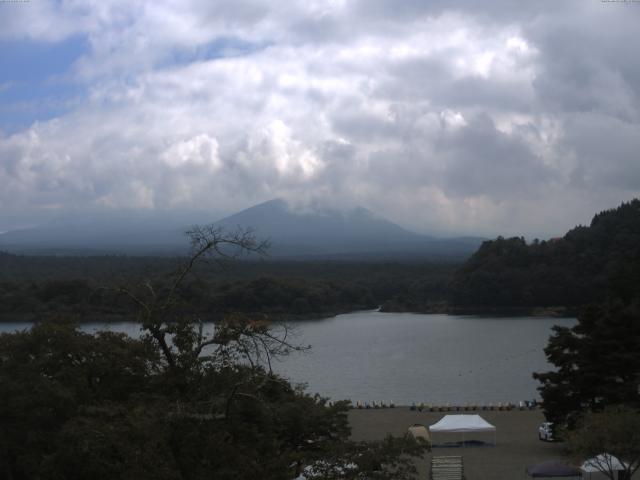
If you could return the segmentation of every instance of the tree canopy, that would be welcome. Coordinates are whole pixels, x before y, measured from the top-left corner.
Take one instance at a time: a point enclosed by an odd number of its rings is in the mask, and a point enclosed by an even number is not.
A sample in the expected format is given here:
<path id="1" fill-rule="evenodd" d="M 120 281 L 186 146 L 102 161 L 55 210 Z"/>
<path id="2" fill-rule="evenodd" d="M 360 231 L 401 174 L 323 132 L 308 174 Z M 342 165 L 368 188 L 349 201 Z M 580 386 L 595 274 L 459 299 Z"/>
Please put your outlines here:
<path id="1" fill-rule="evenodd" d="M 346 402 L 329 403 L 326 399 L 310 394 L 270 371 L 270 359 L 302 347 L 289 343 L 286 328 L 278 333 L 266 318 L 238 314 L 228 315 L 208 332 L 196 315 L 184 311 L 179 291 L 197 263 L 213 252 L 215 261 L 243 250 L 259 251 L 264 247 L 246 231 L 228 235 L 221 230 L 201 229 L 192 232 L 193 255 L 164 288 L 157 290 L 152 281 L 121 287 L 120 292 L 137 306 L 142 333 L 140 340 L 114 333 L 85 334 L 69 321 L 41 322 L 28 331 L 0 335 L 0 460 L 2 477 L 12 480 L 49 479 L 279 479 L 296 478 L 306 466 L 316 466 L 305 474 L 309 478 L 335 478 L 336 471 L 343 471 L 347 478 L 411 479 L 415 470 L 410 457 L 423 454 L 425 448 L 410 439 L 389 438 L 379 442 L 350 442 Z"/>
<path id="2" fill-rule="evenodd" d="M 583 416 L 575 429 L 567 434 L 567 439 L 569 450 L 578 461 L 591 460 L 590 464 L 599 471 L 606 475 L 612 480 L 617 480 L 620 469 L 625 472 L 624 478 L 630 479 L 635 472 L 640 468 L 640 412 L 636 409 L 619 406 L 614 407 L 606 407 L 601 413 L 588 412 Z"/>
<path id="3" fill-rule="evenodd" d="M 576 427 L 582 416 L 594 412 L 599 412 L 610 406 L 625 405 L 636 409 L 640 407 L 640 241 L 637 237 L 640 231 L 640 201 L 636 200 L 615 210 L 596 215 L 589 229 L 583 228 L 569 234 L 573 243 L 582 246 L 580 250 L 585 258 L 579 262 L 592 262 L 606 277 L 606 286 L 591 298 L 591 303 L 580 311 L 577 324 L 571 328 L 555 327 L 545 352 L 550 363 L 557 367 L 554 371 L 533 374 L 541 383 L 540 392 L 544 402 L 545 413 L 548 419 L 558 425 L 564 425 L 570 430 Z M 600 251 L 602 258 L 596 259 Z"/>
<path id="4" fill-rule="evenodd" d="M 567 423 L 571 428 L 584 411 L 598 411 L 609 405 L 625 404 L 640 407 L 639 384 L 640 380 L 640 302 L 636 300 L 629 302 L 616 298 L 601 304 L 589 306 L 582 311 L 575 326 L 570 328 L 556 326 L 545 350 L 549 362 L 557 367 L 554 371 L 533 374 L 541 383 L 540 390 L 547 419 L 559 425 Z"/>
<path id="5" fill-rule="evenodd" d="M 589 226 L 578 226 L 561 238 L 527 243 L 523 237 L 503 238 L 485 242 L 456 274 L 450 285 L 452 305 L 459 307 L 471 306 L 478 307 L 496 306 L 507 307 L 539 307 L 558 306 L 579 307 L 592 302 L 604 300 L 615 289 L 616 295 L 628 300 L 633 296 L 633 290 L 640 280 L 640 200 L 635 199 L 616 208 L 596 214 Z"/>

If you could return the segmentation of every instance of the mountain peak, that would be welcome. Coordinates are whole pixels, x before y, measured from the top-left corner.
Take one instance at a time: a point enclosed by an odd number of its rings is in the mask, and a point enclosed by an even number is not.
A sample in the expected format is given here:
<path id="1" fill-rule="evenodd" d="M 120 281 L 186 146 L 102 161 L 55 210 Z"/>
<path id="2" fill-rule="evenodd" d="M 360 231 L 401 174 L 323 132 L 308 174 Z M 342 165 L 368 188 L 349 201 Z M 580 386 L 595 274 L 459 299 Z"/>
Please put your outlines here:
<path id="1" fill-rule="evenodd" d="M 288 251 L 298 254 L 306 253 L 340 253 L 385 250 L 390 246 L 414 242 L 422 237 L 376 215 L 364 207 L 358 207 L 346 210 L 339 210 L 317 204 L 298 206 L 292 206 L 282 199 L 276 198 L 249 208 L 221 220 L 217 224 L 228 229 L 234 229 L 240 227 L 253 229 L 257 237 L 267 238 L 272 242 L 272 254 L 284 254 Z"/>
<path id="2" fill-rule="evenodd" d="M 320 202 L 292 205 L 283 199 L 276 198 L 248 208 L 214 223 L 230 232 L 240 228 L 251 228 L 258 239 L 270 239 L 271 247 L 268 253 L 273 257 L 327 257 L 348 259 L 407 258 L 416 256 L 469 255 L 477 246 L 466 242 L 438 240 L 409 231 L 361 206 L 342 210 Z M 182 228 L 136 222 L 123 223 L 107 222 L 98 227 L 95 219 L 93 224 L 80 222 L 64 227 L 59 223 L 29 230 L 10 232 L 0 235 L 0 248 L 12 251 L 31 251 L 48 252 L 67 251 L 118 252 L 154 254 L 163 252 L 173 254 L 186 251 L 187 242 L 183 234 L 186 224 Z"/>

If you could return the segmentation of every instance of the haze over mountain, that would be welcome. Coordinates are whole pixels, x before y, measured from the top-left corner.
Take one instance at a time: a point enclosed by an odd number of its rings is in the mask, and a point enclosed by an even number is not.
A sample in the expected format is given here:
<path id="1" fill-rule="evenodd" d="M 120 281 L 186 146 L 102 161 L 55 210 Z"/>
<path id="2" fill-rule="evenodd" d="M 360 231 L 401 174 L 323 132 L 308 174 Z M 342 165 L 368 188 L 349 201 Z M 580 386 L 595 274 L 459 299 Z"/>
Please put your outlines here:
<path id="1" fill-rule="evenodd" d="M 182 252 L 187 242 L 184 233 L 188 224 L 203 223 L 204 219 L 197 215 L 178 217 L 148 213 L 123 211 L 108 213 L 104 212 L 94 216 L 79 215 L 71 217 L 60 218 L 29 228 L 13 230 L 0 234 L 0 249 L 14 252 L 40 254 L 102 254 L 106 253 L 131 254 L 165 254 Z"/>
<path id="2" fill-rule="evenodd" d="M 274 199 L 238 212 L 213 223 L 228 230 L 251 228 L 257 237 L 271 240 L 269 255 L 276 258 L 287 257 L 346 258 L 460 257 L 470 255 L 479 245 L 482 239 L 470 237 L 440 239 L 411 232 L 385 219 L 362 207 L 346 210 L 318 207 L 295 211 L 282 199 Z M 78 219 L 0 234 L 0 248 L 10 251 L 30 253 L 110 253 L 145 254 L 177 254 L 185 252 L 187 243 L 184 233 L 192 223 L 207 223 L 199 218 L 184 219 L 184 223 L 178 224 L 176 219 L 163 224 L 159 219 L 121 216 L 102 221 L 94 219 Z"/>
<path id="3" fill-rule="evenodd" d="M 463 238 L 440 239 L 411 232 L 385 219 L 362 207 L 342 211 L 329 208 L 316 208 L 312 210 L 293 211 L 284 200 L 276 199 L 252 207 L 230 216 L 215 223 L 228 229 L 232 229 L 238 226 L 252 226 L 257 236 L 270 239 L 272 245 L 270 251 L 271 256 L 306 256 L 310 255 L 323 256 L 367 257 L 380 255 L 385 257 L 430 256 L 463 256 L 471 254 L 480 244 L 481 238 Z"/>

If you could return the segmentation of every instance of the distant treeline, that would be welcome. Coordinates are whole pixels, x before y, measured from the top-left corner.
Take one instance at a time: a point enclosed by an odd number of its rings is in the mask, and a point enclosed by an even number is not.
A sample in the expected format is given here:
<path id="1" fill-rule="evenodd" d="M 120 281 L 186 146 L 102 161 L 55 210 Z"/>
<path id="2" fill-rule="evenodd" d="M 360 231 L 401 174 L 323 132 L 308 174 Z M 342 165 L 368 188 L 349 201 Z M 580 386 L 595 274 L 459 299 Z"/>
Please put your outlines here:
<path id="1" fill-rule="evenodd" d="M 478 251 L 458 270 L 449 286 L 449 300 L 454 309 L 478 309 L 494 307 L 547 307 L 554 306 L 577 307 L 604 299 L 615 289 L 616 296 L 632 297 L 640 287 L 640 201 L 636 199 L 617 208 L 596 214 L 589 226 L 578 226 L 567 233 L 564 237 L 547 241 L 534 241 L 528 244 L 523 238 L 499 238 L 493 241 L 484 242 Z"/>
<path id="2" fill-rule="evenodd" d="M 224 268 L 214 265 L 198 267 L 193 280 L 184 284 L 181 294 L 184 310 L 211 318 L 231 312 L 260 313 L 287 318 L 307 318 L 381 306 L 383 311 L 470 313 L 527 313 L 540 308 L 559 307 L 569 314 L 588 303 L 601 301 L 614 289 L 617 296 L 634 297 L 640 287 L 640 200 L 634 200 L 615 209 L 596 214 L 589 226 L 577 226 L 561 238 L 527 243 L 522 237 L 502 238 L 485 242 L 465 264 L 428 262 L 270 261 L 236 261 Z M 156 289 L 167 288 L 166 281 L 185 258 L 112 256 L 74 257 L 19 256 L 0 253 L 0 314 L 4 319 L 60 313 L 74 313 L 82 317 L 132 315 L 131 301 L 115 291 L 120 287 L 130 287 L 150 280 Z"/>
<path id="3" fill-rule="evenodd" d="M 446 287 L 458 265 L 445 263 L 345 262 L 258 262 L 238 261 L 222 269 L 213 265 L 198 269 L 195 278 L 185 283 L 179 292 L 183 310 L 211 319 L 230 312 L 261 313 L 284 319 L 310 318 L 363 309 L 372 309 L 398 298 L 428 298 L 441 302 L 445 300 Z M 184 259 L 176 258 L 148 258 L 119 256 L 95 257 L 35 257 L 0 254 L 0 315 L 5 319 L 33 319 L 61 313 L 77 315 L 81 319 L 118 319 L 133 315 L 134 307 L 128 297 L 117 290 L 123 287 L 131 289 L 148 280 L 158 292 L 167 287 L 166 280 Z"/>

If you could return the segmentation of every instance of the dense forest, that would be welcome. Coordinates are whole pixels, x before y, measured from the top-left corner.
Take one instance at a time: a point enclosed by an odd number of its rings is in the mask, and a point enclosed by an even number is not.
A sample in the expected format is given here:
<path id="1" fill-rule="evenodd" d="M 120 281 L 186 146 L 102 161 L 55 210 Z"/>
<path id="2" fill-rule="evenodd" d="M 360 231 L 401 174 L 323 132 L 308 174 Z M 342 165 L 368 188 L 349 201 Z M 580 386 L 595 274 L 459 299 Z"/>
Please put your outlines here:
<path id="1" fill-rule="evenodd" d="M 383 311 L 470 313 L 530 313 L 540 308 L 546 313 L 575 314 L 580 306 L 604 299 L 612 289 L 623 292 L 640 283 L 640 200 L 634 200 L 617 208 L 597 214 L 589 226 L 578 226 L 561 238 L 527 243 L 523 237 L 503 238 L 485 242 L 463 265 L 449 262 L 378 262 L 320 261 L 244 260 L 235 262 L 231 268 L 213 268 L 209 264 L 198 265 L 192 278 L 181 286 L 183 308 L 211 320 L 230 312 L 259 313 L 282 319 L 321 317 L 343 312 L 381 307 Z M 118 293 L 121 288 L 143 281 L 152 283 L 159 291 L 185 258 L 112 256 L 74 257 L 23 256 L 0 252 L 0 318 L 6 320 L 34 319 L 49 315 L 73 313 L 84 319 L 118 319 L 132 314 L 130 302 Z"/>
<path id="2" fill-rule="evenodd" d="M 617 208 L 596 214 L 589 226 L 579 226 L 571 230 L 563 238 L 528 243 L 522 238 L 499 238 L 495 240 L 484 242 L 478 251 L 458 270 L 449 286 L 450 300 L 455 309 L 478 309 L 496 307 L 530 308 L 559 306 L 573 308 L 602 300 L 614 289 L 618 295 L 630 296 L 640 279 L 640 200 L 636 199 Z"/>
<path id="3" fill-rule="evenodd" d="M 590 227 L 580 227 L 571 231 L 560 241 L 547 247 L 547 256 L 541 259 L 555 258 L 561 268 L 574 273 L 573 302 L 588 304 L 579 309 L 576 325 L 569 327 L 555 326 L 545 351 L 548 361 L 555 367 L 549 371 L 535 373 L 534 377 L 541 383 L 539 389 L 546 418 L 559 428 L 561 436 L 566 436 L 573 448 L 577 446 L 586 454 L 593 455 L 593 450 L 612 452 L 620 458 L 636 460 L 629 472 L 640 466 L 640 453 L 637 448 L 625 451 L 631 438 L 625 425 L 637 421 L 640 402 L 640 201 L 635 200 L 618 208 L 595 216 Z M 607 428 L 590 423 L 598 418 L 606 419 Z M 521 284 L 513 290 L 514 299 L 519 294 L 525 286 Z M 536 301 L 551 301 L 553 295 L 539 296 Z M 540 252 L 540 245 L 530 246 L 530 252 Z M 544 270 L 546 264 L 542 262 L 535 270 Z M 566 288 L 567 283 L 558 283 L 557 288 Z M 592 445 L 585 444 L 584 438 L 591 438 Z M 558 252 L 569 252 L 565 257 L 558 256 Z"/>
<path id="4" fill-rule="evenodd" d="M 413 264 L 400 262 L 276 261 L 250 261 L 244 260 L 225 266 L 205 264 L 196 266 L 192 277 L 182 285 L 179 293 L 184 309 L 211 320 L 230 312 L 259 313 L 282 319 L 310 318 L 363 309 L 373 309 L 395 299 L 418 298 L 444 302 L 446 287 L 458 265 L 453 263 L 417 262 Z M 71 257 L 20 256 L 0 253 L 0 318 L 7 320 L 33 320 L 42 316 L 73 313 L 82 319 L 116 320 L 133 314 L 131 302 L 119 292 L 122 288 L 148 280 L 159 290 L 166 288 L 166 282 L 185 259 L 180 258 L 111 256 Z"/>

